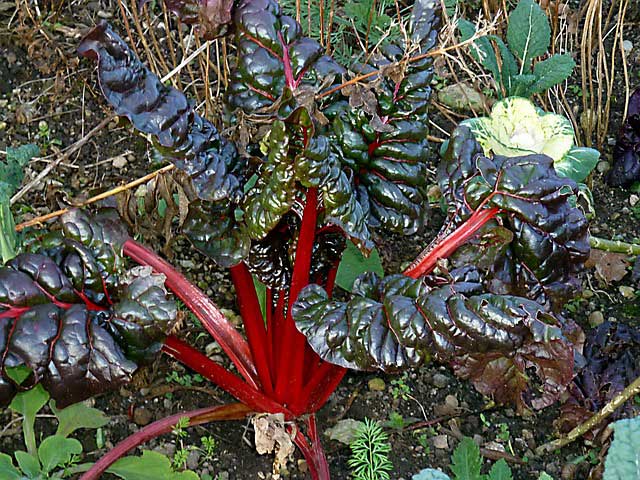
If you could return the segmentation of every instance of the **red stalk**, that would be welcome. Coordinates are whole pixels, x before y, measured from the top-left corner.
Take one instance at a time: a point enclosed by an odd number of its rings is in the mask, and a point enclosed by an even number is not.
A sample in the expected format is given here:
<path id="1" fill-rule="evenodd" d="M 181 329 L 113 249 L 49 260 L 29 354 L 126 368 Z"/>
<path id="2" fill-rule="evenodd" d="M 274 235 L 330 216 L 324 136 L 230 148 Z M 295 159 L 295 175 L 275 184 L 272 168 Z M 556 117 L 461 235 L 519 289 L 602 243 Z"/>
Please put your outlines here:
<path id="1" fill-rule="evenodd" d="M 252 277 L 245 263 L 241 262 L 240 264 L 230 268 L 232 278 L 238 298 L 238 303 L 241 315 L 243 320 L 248 341 L 260 381 L 264 392 L 268 395 L 273 394 L 273 385 L 270 370 L 270 366 L 269 355 L 267 349 L 267 333 L 265 328 L 264 321 Z"/>
<path id="2" fill-rule="evenodd" d="M 306 338 L 296 328 L 291 313 L 292 306 L 301 291 L 309 282 L 309 275 L 316 228 L 318 209 L 318 197 L 316 188 L 309 188 L 307 192 L 306 199 L 299 236 L 296 248 L 296 253 L 289 295 L 289 299 L 283 335 L 282 347 L 278 352 L 278 372 L 276 384 L 276 398 L 283 402 L 287 399 L 296 399 L 300 392 L 303 381 L 304 369 L 304 357 L 307 346 Z"/>
<path id="3" fill-rule="evenodd" d="M 145 442 L 161 435 L 172 431 L 175 426 L 182 418 L 187 417 L 191 426 L 207 423 L 214 421 L 243 419 L 252 412 L 250 408 L 239 403 L 210 407 L 177 414 L 167 417 L 152 423 L 126 438 L 118 444 L 99 460 L 79 480 L 98 480 L 109 467 L 128 452 Z"/>
<path id="4" fill-rule="evenodd" d="M 330 473 L 326 457 L 318 433 L 315 414 L 310 414 L 305 420 L 305 424 L 307 427 L 307 431 L 311 444 L 311 450 L 315 455 L 316 465 L 318 472 L 318 478 L 330 480 Z"/>
<path id="5" fill-rule="evenodd" d="M 329 397 L 335 390 L 348 370 L 347 369 L 324 361 L 323 360 L 313 373 L 300 394 L 297 401 L 290 407 L 296 413 L 300 411 L 308 413 L 315 412 L 324 405 Z"/>
<path id="6" fill-rule="evenodd" d="M 241 379 L 188 344 L 173 336 L 167 337 L 163 346 L 163 351 L 217 385 L 254 410 L 272 413 L 283 413 L 289 418 L 293 417 L 292 413 L 257 389 L 253 388 Z"/>
<path id="7" fill-rule="evenodd" d="M 480 209 L 476 211 L 464 222 L 442 240 L 438 242 L 435 246 L 431 245 L 421 253 L 407 269 L 402 274 L 414 278 L 418 278 L 431 272 L 436 266 L 439 259 L 446 258 L 455 252 L 459 247 L 476 234 L 478 230 L 494 217 L 502 211 L 497 207 L 486 209 Z"/>
<path id="8" fill-rule="evenodd" d="M 240 373 L 251 386 L 258 389 L 259 381 L 248 344 L 240 334 L 230 323 L 214 303 L 198 288 L 190 282 L 173 267 L 154 252 L 133 240 L 128 239 L 123 246 L 123 252 L 139 264 L 150 266 L 157 272 L 166 275 L 165 285 L 192 311 L 229 357 Z"/>

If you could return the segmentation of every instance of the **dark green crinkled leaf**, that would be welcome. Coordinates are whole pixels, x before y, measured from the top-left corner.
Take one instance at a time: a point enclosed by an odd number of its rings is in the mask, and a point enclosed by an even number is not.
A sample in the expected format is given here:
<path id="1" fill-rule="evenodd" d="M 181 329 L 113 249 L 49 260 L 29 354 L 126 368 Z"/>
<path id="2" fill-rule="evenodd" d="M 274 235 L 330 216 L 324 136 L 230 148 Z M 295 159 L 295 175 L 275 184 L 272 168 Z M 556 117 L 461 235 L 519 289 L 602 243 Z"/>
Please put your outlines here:
<path id="1" fill-rule="evenodd" d="M 159 349 L 166 332 L 172 328 L 176 318 L 176 304 L 168 299 L 163 284 L 165 279 L 144 269 L 124 272 L 120 251 L 127 235 L 111 215 L 104 215 L 91 219 L 78 210 L 62 216 L 62 232 L 48 235 L 41 248 L 34 252 L 19 255 L 0 270 L 0 351 L 2 355 L 0 381 L 0 404 L 9 402 L 19 387 L 6 375 L 6 369 L 24 366 L 34 373 L 20 388 L 42 383 L 60 407 L 117 387 L 129 381 L 139 362 L 149 361 Z"/>
<path id="2" fill-rule="evenodd" d="M 278 120 L 273 125 L 268 138 L 268 156 L 259 173 L 259 177 L 255 187 L 248 192 L 243 205 L 245 221 L 249 235 L 254 239 L 262 239 L 279 223 L 281 219 L 291 208 L 295 199 L 296 187 L 295 183 L 296 179 L 294 166 L 295 146 L 289 144 L 292 140 L 290 132 L 284 122 Z"/>
<path id="3" fill-rule="evenodd" d="M 404 234 L 413 234 L 424 226 L 427 209 L 425 190 L 427 178 L 427 165 L 429 157 L 427 105 L 431 95 L 432 59 L 426 58 L 416 62 L 394 65 L 410 56 L 416 56 L 433 48 L 437 37 L 438 16 L 433 2 L 422 0 L 415 2 L 408 29 L 409 43 L 403 38 L 396 43 L 383 44 L 370 58 L 369 63 L 352 67 L 355 74 L 367 74 L 381 69 L 382 74 L 372 76 L 369 81 L 345 91 L 350 101 L 333 104 L 325 113 L 333 122 L 334 149 L 343 165 L 351 170 L 357 187 L 358 199 L 369 216 L 368 221 L 372 227 Z"/>
<path id="4" fill-rule="evenodd" d="M 314 95 L 329 86 L 346 71 L 331 58 L 324 54 L 324 49 L 318 42 L 302 35 L 302 29 L 294 19 L 281 13 L 278 3 L 274 0 L 240 0 L 235 7 L 233 18 L 236 29 L 237 55 L 237 64 L 231 75 L 229 104 L 233 108 L 240 108 L 246 113 L 271 117 L 278 115 L 284 118 L 299 106 L 306 106 L 313 102 Z"/>
<path id="5" fill-rule="evenodd" d="M 393 371 L 420 365 L 427 356 L 435 355 L 438 360 L 452 364 L 460 376 L 470 379 L 479 390 L 501 402 L 512 401 L 520 408 L 530 407 L 541 408 L 557 399 L 571 379 L 573 372 L 573 347 L 562 335 L 562 320 L 546 312 L 542 306 L 524 298 L 483 293 L 478 272 L 469 268 L 451 273 L 453 282 L 444 286 L 430 285 L 427 279 L 414 280 L 403 275 L 392 275 L 380 280 L 375 274 L 365 274 L 355 282 L 349 302 L 331 300 L 321 287 L 312 284 L 303 290 L 293 308 L 293 314 L 297 327 L 307 338 L 314 351 L 325 360 L 344 367 L 364 370 L 379 369 Z"/>
<path id="6" fill-rule="evenodd" d="M 569 200 L 577 191 L 577 185 L 572 180 L 558 176 L 553 169 L 553 160 L 544 155 L 532 155 L 521 157 L 507 157 L 495 156 L 491 159 L 483 157 L 481 148 L 469 130 L 463 127 L 455 131 L 438 173 L 438 179 L 443 196 L 448 205 L 448 221 L 444 230 L 450 230 L 462 223 L 486 200 L 485 208 L 497 207 L 503 210 L 498 219 L 502 226 L 512 232 L 514 238 L 501 248 L 493 248 L 490 253 L 493 257 L 485 257 L 482 262 L 491 266 L 484 268 L 484 281 L 489 291 L 498 294 L 505 293 L 528 297 L 557 310 L 579 289 L 578 275 L 589 254 L 588 223 L 581 210 L 572 206 Z M 455 254 L 452 258 L 454 266 L 465 264 L 467 260 L 464 256 L 458 259 Z"/>
<path id="7" fill-rule="evenodd" d="M 211 258 L 222 267 L 230 267 L 239 263 L 249 254 L 251 243 L 249 236 L 243 231 L 242 226 L 236 220 L 236 206 L 227 201 L 213 202 L 195 201 L 190 203 L 188 215 L 183 225 L 183 230 L 193 245 L 199 250 Z"/>

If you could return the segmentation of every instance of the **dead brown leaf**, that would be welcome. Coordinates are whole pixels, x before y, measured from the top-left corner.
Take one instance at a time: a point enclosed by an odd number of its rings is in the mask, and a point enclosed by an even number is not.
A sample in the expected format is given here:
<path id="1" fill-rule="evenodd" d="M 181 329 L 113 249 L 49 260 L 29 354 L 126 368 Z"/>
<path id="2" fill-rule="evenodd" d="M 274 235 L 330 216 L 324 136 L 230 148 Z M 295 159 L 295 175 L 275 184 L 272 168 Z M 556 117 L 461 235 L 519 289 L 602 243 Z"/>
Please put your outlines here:
<path id="1" fill-rule="evenodd" d="M 283 414 L 262 414 L 252 418 L 255 434 L 255 441 L 256 449 L 259 454 L 266 454 L 275 452 L 275 457 L 273 467 L 273 472 L 275 476 L 280 471 L 281 467 L 285 466 L 288 459 L 293 453 L 295 449 L 293 441 L 293 436 L 287 432 L 286 425 Z"/>
<path id="2" fill-rule="evenodd" d="M 589 258 L 585 264 L 587 268 L 595 267 L 597 277 L 607 283 L 619 281 L 626 275 L 629 264 L 627 260 L 627 254 L 608 252 L 596 249 L 592 249 Z"/>

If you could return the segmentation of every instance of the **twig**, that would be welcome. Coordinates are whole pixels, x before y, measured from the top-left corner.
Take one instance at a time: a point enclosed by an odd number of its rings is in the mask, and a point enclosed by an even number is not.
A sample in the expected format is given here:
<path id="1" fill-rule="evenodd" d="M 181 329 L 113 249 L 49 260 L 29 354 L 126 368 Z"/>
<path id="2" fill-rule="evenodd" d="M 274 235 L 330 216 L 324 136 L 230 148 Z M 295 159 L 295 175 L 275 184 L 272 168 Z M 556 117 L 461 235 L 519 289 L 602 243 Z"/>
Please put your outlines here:
<path id="1" fill-rule="evenodd" d="M 547 443 L 537 448 L 535 452 L 538 455 L 561 448 L 573 442 L 597 426 L 631 398 L 640 392 L 640 377 L 638 377 L 598 412 L 586 421 L 569 432 L 566 436 Z"/>
<path id="2" fill-rule="evenodd" d="M 484 35 L 484 31 L 478 31 L 473 36 L 466 40 L 450 46 L 438 48 L 429 52 L 411 57 L 407 59 L 385 65 L 385 69 L 393 67 L 405 63 L 409 64 L 418 62 L 427 58 L 442 55 L 450 51 L 455 50 L 472 43 L 480 37 Z M 357 76 L 318 95 L 316 99 L 321 99 L 334 93 L 341 90 L 346 87 L 380 74 L 383 69 L 378 69 L 362 75 Z"/>
<path id="3" fill-rule="evenodd" d="M 82 148 L 92 137 L 106 126 L 117 115 L 113 114 L 106 118 L 83 137 L 66 149 L 56 160 L 52 162 L 39 173 L 36 178 L 31 181 L 11 198 L 10 203 L 12 205 L 21 198 L 29 191 L 40 182 L 55 168 L 61 163 L 70 158 L 70 156 Z"/>
<path id="4" fill-rule="evenodd" d="M 171 164 L 142 177 L 137 179 L 124 185 L 116 187 L 106 192 L 99 194 L 79 203 L 74 207 L 83 207 L 101 200 L 128 190 L 147 182 L 157 176 L 175 169 L 175 165 Z M 64 208 L 22 223 L 16 226 L 16 231 L 20 231 L 26 228 L 41 224 L 47 221 L 60 216 L 68 212 L 70 208 Z"/>
<path id="5" fill-rule="evenodd" d="M 622 241 L 617 241 L 591 236 L 590 239 L 590 245 L 592 248 L 615 253 L 621 253 L 629 255 L 640 255 L 640 244 L 635 244 Z"/>

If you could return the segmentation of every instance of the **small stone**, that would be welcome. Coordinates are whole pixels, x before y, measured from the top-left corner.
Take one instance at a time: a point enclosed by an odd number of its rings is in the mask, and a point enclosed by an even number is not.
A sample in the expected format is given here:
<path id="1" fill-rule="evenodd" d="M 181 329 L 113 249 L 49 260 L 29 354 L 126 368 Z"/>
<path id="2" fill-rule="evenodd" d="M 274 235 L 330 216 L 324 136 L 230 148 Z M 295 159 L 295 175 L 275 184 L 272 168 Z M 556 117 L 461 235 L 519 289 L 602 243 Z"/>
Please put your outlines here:
<path id="1" fill-rule="evenodd" d="M 633 207 L 637 204 L 640 199 L 639 195 L 633 194 L 629 196 L 629 204 Z"/>
<path id="2" fill-rule="evenodd" d="M 308 466 L 307 462 L 303 459 L 299 459 L 297 462 L 299 472 L 304 473 L 306 473 L 308 470 Z"/>
<path id="3" fill-rule="evenodd" d="M 598 163 L 596 167 L 596 168 L 599 173 L 603 173 L 607 172 L 610 168 L 610 164 L 608 161 L 604 160 L 603 160 L 599 162 Z"/>
<path id="4" fill-rule="evenodd" d="M 332 440 L 338 441 L 346 445 L 351 444 L 356 437 L 359 430 L 363 424 L 363 422 L 353 419 L 344 419 L 339 421 L 332 427 L 325 430 L 325 434 Z"/>
<path id="5" fill-rule="evenodd" d="M 626 53 L 630 53 L 633 48 L 633 43 L 629 40 L 623 40 L 622 45 L 623 48 Z"/>
<path id="6" fill-rule="evenodd" d="M 589 314 L 588 319 L 589 324 L 591 327 L 595 327 L 603 323 L 604 321 L 604 317 L 602 312 L 600 311 L 594 311 Z"/>
<path id="7" fill-rule="evenodd" d="M 449 107 L 459 111 L 477 111 L 483 109 L 486 101 L 486 97 L 482 93 L 477 91 L 474 87 L 464 82 L 446 86 L 438 91 L 438 100 L 442 103 Z"/>
<path id="8" fill-rule="evenodd" d="M 437 374 L 434 374 L 432 379 L 433 385 L 439 388 L 444 388 L 449 385 L 449 379 L 446 375 L 439 373 L 435 373 Z"/>
<path id="9" fill-rule="evenodd" d="M 133 412 L 133 420 L 137 425 L 142 426 L 148 425 L 152 421 L 153 417 L 153 413 L 144 407 L 136 407 Z"/>
<path id="10" fill-rule="evenodd" d="M 370 391 L 376 391 L 381 392 L 385 390 L 386 386 L 386 385 L 383 379 L 379 378 L 375 377 L 377 378 L 370 379 L 368 383 L 368 387 Z"/>
<path id="11" fill-rule="evenodd" d="M 459 402 L 455 395 L 447 395 L 445 398 L 445 404 L 449 407 L 453 409 L 457 409 L 459 406 Z"/>
<path id="12" fill-rule="evenodd" d="M 195 470 L 198 466 L 201 454 L 198 450 L 191 450 L 187 458 L 186 464 L 187 468 L 191 470 Z"/>
<path id="13" fill-rule="evenodd" d="M 128 161 L 126 157 L 122 155 L 118 155 L 118 156 L 112 158 L 112 164 L 114 168 L 121 169 L 123 168 L 127 165 Z"/>
<path id="14" fill-rule="evenodd" d="M 105 19 L 109 19 L 113 17 L 113 15 L 111 12 L 107 12 L 102 10 L 99 10 L 97 14 L 99 18 Z"/>
<path id="15" fill-rule="evenodd" d="M 616 317 L 612 316 L 611 316 L 607 318 L 607 322 L 608 321 L 612 323 L 617 323 L 617 321 L 618 321 Z"/>
<path id="16" fill-rule="evenodd" d="M 582 293 L 582 296 L 584 299 L 588 299 L 593 297 L 594 296 L 594 292 L 592 290 L 588 289 L 584 289 Z"/>
<path id="17" fill-rule="evenodd" d="M 619 289 L 620 294 L 625 298 L 630 299 L 636 298 L 635 297 L 635 289 L 631 287 L 627 286 L 620 286 Z"/>
<path id="18" fill-rule="evenodd" d="M 175 444 L 167 443 L 165 444 L 157 447 L 152 450 L 156 452 L 169 457 L 173 457 L 174 453 L 175 455 L 176 448 Z"/>
<path id="19" fill-rule="evenodd" d="M 443 435 L 437 435 L 432 438 L 432 441 L 434 448 L 439 449 L 447 449 L 449 448 L 448 439 L 447 435 L 441 434 Z"/>

